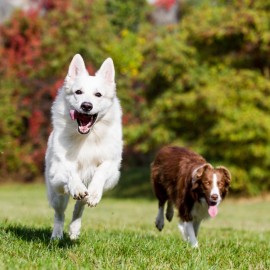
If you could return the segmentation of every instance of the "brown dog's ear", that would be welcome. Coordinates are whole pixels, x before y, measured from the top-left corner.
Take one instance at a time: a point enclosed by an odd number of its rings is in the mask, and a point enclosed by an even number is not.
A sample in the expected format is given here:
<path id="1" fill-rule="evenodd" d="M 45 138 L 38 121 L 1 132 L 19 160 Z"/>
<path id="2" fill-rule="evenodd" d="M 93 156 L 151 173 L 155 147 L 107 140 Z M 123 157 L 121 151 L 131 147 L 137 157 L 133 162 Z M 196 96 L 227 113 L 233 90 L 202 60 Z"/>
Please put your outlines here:
<path id="1" fill-rule="evenodd" d="M 202 176 L 206 169 L 211 168 L 213 168 L 211 164 L 207 163 L 205 164 L 204 164 L 200 166 L 193 170 L 192 175 L 192 189 L 196 189 L 198 186 L 198 180 L 201 179 Z"/>
<path id="2" fill-rule="evenodd" d="M 231 181 L 231 174 L 230 172 L 226 167 L 222 166 L 218 166 L 217 169 L 218 170 L 222 172 L 223 173 L 226 186 L 229 186 Z"/>

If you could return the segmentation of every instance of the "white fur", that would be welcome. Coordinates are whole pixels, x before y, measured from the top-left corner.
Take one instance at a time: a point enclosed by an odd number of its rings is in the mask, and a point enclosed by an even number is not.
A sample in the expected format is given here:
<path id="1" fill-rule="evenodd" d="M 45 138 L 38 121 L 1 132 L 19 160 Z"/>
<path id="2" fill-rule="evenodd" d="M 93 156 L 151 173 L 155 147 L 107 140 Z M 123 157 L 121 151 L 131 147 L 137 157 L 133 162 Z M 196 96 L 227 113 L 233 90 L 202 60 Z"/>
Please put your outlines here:
<path id="1" fill-rule="evenodd" d="M 219 204 L 221 200 L 220 192 L 218 186 L 217 180 L 217 176 L 214 172 L 213 177 L 213 184 L 210 195 L 212 195 L 216 194 L 218 197 L 217 204 Z"/>
<path id="2" fill-rule="evenodd" d="M 155 224 L 158 230 L 161 231 L 163 229 L 164 225 L 164 206 L 160 206 L 158 210 L 158 214 L 156 218 Z"/>
<path id="3" fill-rule="evenodd" d="M 208 205 L 205 200 L 206 199 L 202 199 L 200 203 L 196 202 L 195 203 L 192 209 L 191 214 L 193 218 L 193 220 L 189 222 L 180 222 L 178 226 L 184 240 L 190 242 L 193 248 L 194 247 L 198 247 L 198 244 L 197 237 L 200 225 L 202 220 L 208 218 L 209 216 L 207 209 L 208 211 Z"/>
<path id="4" fill-rule="evenodd" d="M 156 219 L 155 224 L 158 230 L 161 231 L 163 229 L 164 225 L 164 204 L 163 206 L 159 206 L 158 213 Z M 168 200 L 167 204 L 166 213 L 166 217 L 168 221 L 171 221 L 173 217 L 174 213 L 173 201 Z"/>
<path id="5" fill-rule="evenodd" d="M 192 246 L 193 247 L 197 248 L 199 247 L 197 237 L 200 225 L 202 221 L 203 220 L 209 218 L 208 209 L 208 205 L 205 199 L 203 198 L 200 203 L 196 201 L 192 209 L 191 214 L 193 218 L 193 220 L 189 222 L 180 222 L 178 226 L 184 240 L 185 241 L 189 241 Z M 220 191 L 219 191 L 216 174 L 214 172 L 213 177 L 213 184 L 211 189 L 210 196 L 215 194 L 218 196 L 217 203 L 217 207 L 221 201 Z"/>
<path id="6" fill-rule="evenodd" d="M 49 201 L 55 212 L 55 220 L 52 238 L 62 238 L 63 234 L 64 214 L 68 201 L 69 195 L 77 199 L 70 228 L 70 235 L 71 239 L 75 239 L 80 235 L 81 218 L 85 204 L 92 207 L 97 205 L 102 197 L 103 191 L 113 187 L 118 183 L 122 151 L 122 137 L 121 114 L 120 104 L 116 96 L 114 77 L 115 72 L 112 60 L 109 58 L 105 60 L 100 69 L 95 76 L 89 76 L 82 58 L 80 55 L 75 55 L 69 67 L 69 70 L 65 80 L 64 86 L 60 89 L 52 108 L 52 114 L 53 130 L 48 141 L 48 146 L 46 154 L 46 166 L 45 175 Z M 80 134 L 77 129 L 78 128 L 77 121 L 72 120 L 69 114 L 70 109 L 81 111 L 80 105 L 84 102 L 90 102 L 93 106 L 91 113 L 98 113 L 98 118 L 88 134 Z M 76 90 L 81 90 L 83 94 L 77 95 L 75 94 Z M 100 98 L 94 94 L 98 92 L 102 94 Z"/>

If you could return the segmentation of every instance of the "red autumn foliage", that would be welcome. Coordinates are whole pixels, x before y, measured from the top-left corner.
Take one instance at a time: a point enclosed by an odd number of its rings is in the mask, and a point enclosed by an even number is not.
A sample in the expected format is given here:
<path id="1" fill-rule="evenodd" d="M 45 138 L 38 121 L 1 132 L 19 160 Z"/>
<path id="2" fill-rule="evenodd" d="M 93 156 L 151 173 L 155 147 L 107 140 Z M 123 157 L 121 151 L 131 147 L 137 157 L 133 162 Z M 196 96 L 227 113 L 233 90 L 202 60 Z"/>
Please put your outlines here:
<path id="1" fill-rule="evenodd" d="M 56 44 L 55 39 L 67 38 L 63 34 L 67 26 L 61 24 L 65 19 L 68 23 L 73 23 L 73 19 L 67 16 L 70 11 L 71 2 L 62 0 L 43 0 L 37 8 L 26 11 L 16 11 L 6 24 L 0 25 L 0 54 L 4 56 L 0 58 L 0 74 L 8 83 L 9 87 L 5 89 L 6 86 L 0 90 L 9 91 L 9 95 L 15 112 L 13 113 L 11 119 L 7 118 L 5 126 L 0 131 L 0 135 L 7 131 L 6 138 L 6 142 L 12 141 L 12 148 L 2 147 L 0 142 L 0 149 L 4 149 L 0 162 L 0 168 L 3 174 L 9 175 L 19 173 L 22 179 L 26 179 L 30 181 L 42 172 L 44 167 L 44 156 L 47 143 L 47 139 L 51 130 L 51 105 L 56 96 L 58 90 L 62 85 L 66 72 L 62 63 L 68 64 L 68 56 L 60 60 L 59 68 L 52 67 L 52 59 L 58 58 L 60 50 L 55 50 L 56 48 L 46 44 L 48 38 L 53 40 L 52 44 Z M 88 65 L 87 68 L 90 74 L 94 74 L 95 70 L 92 65 Z M 11 162 L 7 162 L 3 160 L 11 160 Z M 72 16 L 77 16 L 74 12 Z"/>
<path id="2" fill-rule="evenodd" d="M 63 0 L 43 0 L 41 3 L 41 8 L 43 8 L 48 11 L 56 9 L 60 11 L 64 11 L 68 8 L 69 4 L 69 1 Z"/>
<path id="3" fill-rule="evenodd" d="M 24 11 L 17 11 L 16 16 L 13 17 L 7 24 L 0 27 L 0 35 L 2 39 L 3 46 L 2 53 L 5 57 L 0 59 L 0 72 L 4 73 L 8 76 L 16 75 L 22 77 L 30 76 L 31 72 L 39 63 L 39 58 L 41 54 L 41 43 L 40 22 L 39 10 L 31 10 L 26 12 Z"/>

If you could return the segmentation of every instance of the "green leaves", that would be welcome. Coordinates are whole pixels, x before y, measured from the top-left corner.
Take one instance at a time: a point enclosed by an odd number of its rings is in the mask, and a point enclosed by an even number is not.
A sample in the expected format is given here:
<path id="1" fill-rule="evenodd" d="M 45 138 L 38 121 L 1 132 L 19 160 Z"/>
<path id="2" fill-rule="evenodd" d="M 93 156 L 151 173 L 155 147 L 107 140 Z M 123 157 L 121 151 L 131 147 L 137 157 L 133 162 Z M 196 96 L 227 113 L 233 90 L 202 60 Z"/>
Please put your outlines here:
<path id="1" fill-rule="evenodd" d="M 226 165 L 233 173 L 232 189 L 236 192 L 254 193 L 270 189 L 270 88 L 270 8 L 266 1 L 214 1 L 188 1 L 182 5 L 181 19 L 177 25 L 157 26 L 148 21 L 149 6 L 143 1 L 95 1 L 81 0 L 56 4 L 42 16 L 37 12 L 27 14 L 22 12 L 16 13 L 9 23 L 2 27 L 3 40 L 0 44 L 0 53 L 10 59 L 2 58 L 0 72 L 3 78 L 0 84 L 2 113 L 6 116 L 0 120 L 1 149 L 2 153 L 0 167 L 4 173 L 34 171 L 38 174 L 43 171 L 43 158 L 50 127 L 49 110 L 54 97 L 66 74 L 68 64 L 74 53 L 81 53 L 87 63 L 90 74 L 94 74 L 96 69 L 106 57 L 113 57 L 116 69 L 117 90 L 123 109 L 124 138 L 129 154 L 150 156 L 160 147 L 165 144 L 175 144 L 188 146 L 204 155 L 210 162 Z M 22 44 L 18 48 L 11 44 Z M 8 167 L 4 164 L 14 164 Z"/>
<path id="2" fill-rule="evenodd" d="M 269 173 L 269 143 L 270 125 L 269 96 L 270 86 L 268 78 L 269 74 L 269 55 L 270 51 L 268 38 L 269 26 L 269 12 L 245 3 L 229 5 L 211 5 L 207 1 L 201 6 L 193 6 L 177 26 L 170 26 L 156 29 L 144 34 L 145 38 L 149 42 L 143 50 L 144 60 L 140 69 L 141 73 L 136 81 L 136 89 L 144 99 L 144 105 L 140 107 L 142 115 L 146 116 L 136 123 L 126 126 L 126 139 L 128 145 L 132 137 L 132 145 L 146 153 L 150 152 L 164 144 L 181 144 L 189 146 L 198 151 L 211 162 L 228 166 L 233 173 L 232 189 L 237 192 L 255 193 L 261 190 L 270 188 Z"/>

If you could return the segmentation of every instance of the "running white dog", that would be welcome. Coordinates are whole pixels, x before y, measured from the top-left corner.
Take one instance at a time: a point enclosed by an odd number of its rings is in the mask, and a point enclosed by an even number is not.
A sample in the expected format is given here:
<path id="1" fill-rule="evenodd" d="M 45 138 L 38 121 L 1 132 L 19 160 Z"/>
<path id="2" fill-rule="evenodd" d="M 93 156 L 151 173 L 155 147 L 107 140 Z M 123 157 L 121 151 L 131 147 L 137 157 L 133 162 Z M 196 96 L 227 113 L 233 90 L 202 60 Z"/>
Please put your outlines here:
<path id="1" fill-rule="evenodd" d="M 121 161 L 122 151 L 122 131 L 121 118 L 122 114 L 119 101 L 116 96 L 115 75 L 114 65 L 111 58 L 106 59 L 95 76 L 89 76 L 82 58 L 78 53 L 72 60 L 63 86 L 59 91 L 58 95 L 52 107 L 52 114 L 53 130 L 48 141 L 48 146 L 46 154 L 46 166 L 45 175 L 49 202 L 55 211 L 54 226 L 51 238 L 63 238 L 64 214 L 70 194 L 76 201 L 69 233 L 71 239 L 77 239 L 80 233 L 81 219 L 85 204 L 92 207 L 97 205 L 100 201 L 104 190 L 110 189 L 117 184 L 120 174 L 119 170 Z"/>

